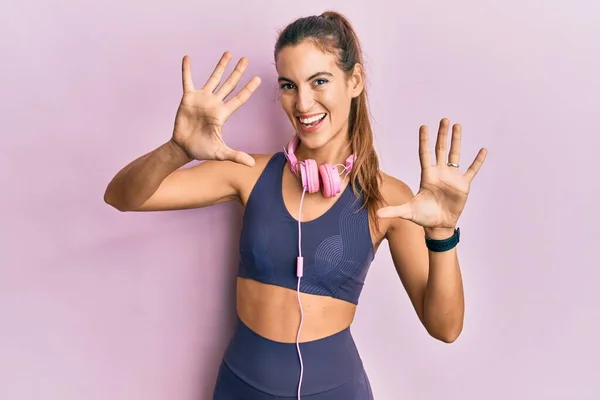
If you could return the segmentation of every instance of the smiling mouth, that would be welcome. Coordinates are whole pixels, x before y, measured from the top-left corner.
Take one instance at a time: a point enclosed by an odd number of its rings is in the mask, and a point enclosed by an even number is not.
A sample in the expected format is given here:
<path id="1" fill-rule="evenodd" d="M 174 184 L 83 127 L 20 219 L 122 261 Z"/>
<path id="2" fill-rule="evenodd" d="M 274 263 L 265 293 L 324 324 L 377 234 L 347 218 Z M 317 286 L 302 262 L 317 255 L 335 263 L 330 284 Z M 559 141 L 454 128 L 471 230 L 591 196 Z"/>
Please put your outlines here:
<path id="1" fill-rule="evenodd" d="M 307 118 L 303 118 L 297 117 L 298 121 L 304 126 L 307 127 L 311 127 L 316 125 L 322 121 L 327 115 L 327 113 L 323 113 Z"/>

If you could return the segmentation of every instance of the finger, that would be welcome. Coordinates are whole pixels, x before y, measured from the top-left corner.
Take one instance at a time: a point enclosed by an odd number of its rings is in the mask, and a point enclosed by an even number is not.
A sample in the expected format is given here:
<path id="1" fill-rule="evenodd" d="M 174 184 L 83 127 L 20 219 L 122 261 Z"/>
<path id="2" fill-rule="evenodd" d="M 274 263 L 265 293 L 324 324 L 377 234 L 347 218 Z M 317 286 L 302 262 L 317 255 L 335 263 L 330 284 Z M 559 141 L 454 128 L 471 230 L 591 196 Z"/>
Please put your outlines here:
<path id="1" fill-rule="evenodd" d="M 246 57 L 242 57 L 238 62 L 235 68 L 221 87 L 215 94 L 222 99 L 228 96 L 235 88 L 239 82 L 246 69 L 248 65 L 248 61 Z"/>
<path id="2" fill-rule="evenodd" d="M 389 206 L 381 208 L 376 212 L 377 217 L 382 219 L 393 218 L 401 218 L 410 220 L 412 217 L 412 208 L 410 203 L 408 203 L 398 206 Z"/>
<path id="3" fill-rule="evenodd" d="M 230 52 L 226 50 L 221 57 L 213 72 L 205 84 L 203 88 L 209 91 L 213 93 L 219 84 L 223 74 L 232 56 Z"/>
<path id="4" fill-rule="evenodd" d="M 428 127 L 424 125 L 419 128 L 419 157 L 422 170 L 432 166 L 431 159 L 429 150 L 428 131 Z"/>
<path id="5" fill-rule="evenodd" d="M 226 103 L 226 106 L 229 112 L 232 113 L 241 107 L 251 96 L 261 84 L 261 79 L 258 77 L 253 77 L 239 92 Z"/>
<path id="6" fill-rule="evenodd" d="M 478 153 L 475 159 L 464 174 L 465 178 L 467 179 L 469 183 L 473 180 L 479 171 L 484 162 L 487 155 L 487 149 L 482 148 Z"/>
<path id="7" fill-rule="evenodd" d="M 448 163 L 460 164 L 460 149 L 462 132 L 462 128 L 460 124 L 455 124 L 452 129 L 451 144 L 450 149 L 448 157 Z"/>
<path id="8" fill-rule="evenodd" d="M 436 160 L 436 165 L 446 165 L 446 149 L 447 137 L 448 133 L 449 119 L 443 118 L 440 122 L 436 144 L 435 150 Z"/>
<path id="9" fill-rule="evenodd" d="M 189 92 L 194 90 L 194 86 L 191 73 L 191 62 L 190 57 L 186 55 L 182 61 L 182 84 L 184 93 Z"/>
<path id="10" fill-rule="evenodd" d="M 228 147 L 224 152 L 224 158 L 231 161 L 251 167 L 255 165 L 255 159 L 248 154 L 244 152 L 234 150 Z"/>

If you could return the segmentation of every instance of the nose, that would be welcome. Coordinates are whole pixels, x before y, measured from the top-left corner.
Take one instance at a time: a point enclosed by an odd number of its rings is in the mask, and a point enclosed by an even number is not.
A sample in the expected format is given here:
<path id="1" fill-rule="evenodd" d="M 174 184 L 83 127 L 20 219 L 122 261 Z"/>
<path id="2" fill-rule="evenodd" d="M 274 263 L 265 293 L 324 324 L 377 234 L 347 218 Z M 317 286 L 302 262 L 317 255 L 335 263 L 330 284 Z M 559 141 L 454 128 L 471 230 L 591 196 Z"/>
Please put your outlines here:
<path id="1" fill-rule="evenodd" d="M 295 109 L 300 113 L 308 113 L 312 108 L 314 104 L 315 100 L 312 91 L 310 88 L 298 87 L 297 92 Z"/>

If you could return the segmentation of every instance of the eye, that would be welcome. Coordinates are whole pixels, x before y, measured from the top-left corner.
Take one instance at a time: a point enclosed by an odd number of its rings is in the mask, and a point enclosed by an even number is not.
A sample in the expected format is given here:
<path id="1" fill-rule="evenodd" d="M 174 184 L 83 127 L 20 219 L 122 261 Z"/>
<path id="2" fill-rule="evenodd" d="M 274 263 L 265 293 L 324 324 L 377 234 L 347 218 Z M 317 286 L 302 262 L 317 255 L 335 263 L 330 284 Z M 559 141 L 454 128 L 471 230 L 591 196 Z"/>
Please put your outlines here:
<path id="1" fill-rule="evenodd" d="M 328 81 L 325 79 L 320 78 L 322 79 L 317 79 L 313 82 L 318 86 L 321 86 L 327 83 Z"/>
<path id="2" fill-rule="evenodd" d="M 284 83 L 280 85 L 280 88 L 283 90 L 292 90 L 294 87 L 295 86 L 289 83 Z"/>

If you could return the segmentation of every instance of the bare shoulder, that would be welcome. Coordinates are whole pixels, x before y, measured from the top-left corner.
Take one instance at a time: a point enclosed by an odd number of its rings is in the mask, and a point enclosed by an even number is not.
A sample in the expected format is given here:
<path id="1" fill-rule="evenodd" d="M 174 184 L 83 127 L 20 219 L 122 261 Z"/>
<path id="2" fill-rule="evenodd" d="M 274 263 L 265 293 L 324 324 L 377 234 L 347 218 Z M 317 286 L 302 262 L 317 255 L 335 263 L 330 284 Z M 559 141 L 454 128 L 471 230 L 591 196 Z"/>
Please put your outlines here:
<path id="1" fill-rule="evenodd" d="M 249 179 L 260 174 L 264 169 L 273 154 L 249 154 L 255 161 L 255 165 L 251 167 L 228 160 L 224 161 L 212 160 L 203 161 L 196 166 L 180 170 L 181 174 L 186 173 L 193 177 L 195 175 L 205 175 L 208 169 L 216 177 L 231 182 L 234 186 L 239 187 Z"/>
<path id="2" fill-rule="evenodd" d="M 414 194 L 410 187 L 403 181 L 384 172 L 380 171 L 381 182 L 380 191 L 382 195 L 385 206 L 395 206 L 403 204 L 411 200 L 414 196 Z M 389 234 L 395 231 L 397 232 L 403 230 L 403 228 L 410 228 L 411 223 L 399 218 L 392 219 L 386 219 L 386 224 L 383 230 L 383 236 L 389 239 Z"/>
<path id="3" fill-rule="evenodd" d="M 204 179 L 207 170 L 211 170 L 213 176 L 229 182 L 236 190 L 238 196 L 243 197 L 244 188 L 248 186 L 249 184 L 253 186 L 255 182 L 263 171 L 274 153 L 267 154 L 249 154 L 255 160 L 255 164 L 251 167 L 231 161 L 219 161 L 213 160 L 205 161 L 201 164 L 194 167 L 190 168 L 192 175 L 202 176 Z"/>
<path id="4" fill-rule="evenodd" d="M 268 163 L 274 155 L 274 153 L 267 153 L 265 154 L 251 154 L 251 155 L 255 160 L 255 164 L 253 167 L 249 169 L 249 171 L 253 171 L 254 174 L 258 171 L 262 172 Z"/>
<path id="5" fill-rule="evenodd" d="M 237 177 L 241 182 L 245 182 L 249 179 L 255 178 L 257 179 L 264 170 L 271 159 L 274 155 L 274 153 L 269 153 L 265 154 L 249 154 L 255 159 L 255 165 L 250 168 L 246 167 L 239 171 L 240 175 Z"/>
<path id="6" fill-rule="evenodd" d="M 414 196 L 413 192 L 407 184 L 401 180 L 382 171 L 380 171 L 381 183 L 381 187 L 380 191 L 387 206 L 388 205 L 398 205 L 410 201 Z"/>

